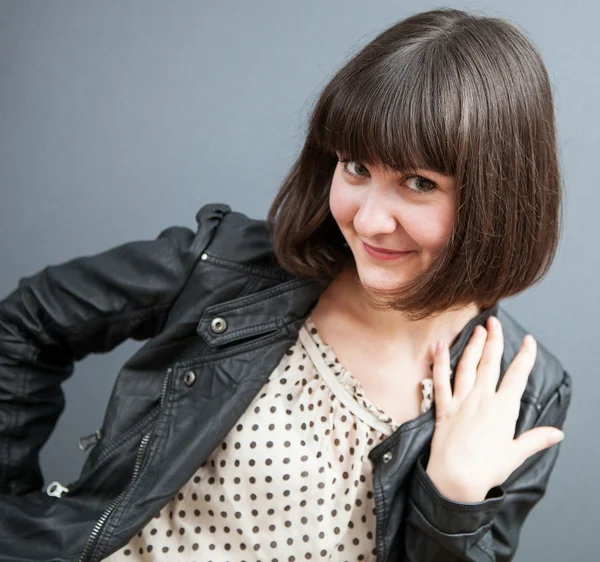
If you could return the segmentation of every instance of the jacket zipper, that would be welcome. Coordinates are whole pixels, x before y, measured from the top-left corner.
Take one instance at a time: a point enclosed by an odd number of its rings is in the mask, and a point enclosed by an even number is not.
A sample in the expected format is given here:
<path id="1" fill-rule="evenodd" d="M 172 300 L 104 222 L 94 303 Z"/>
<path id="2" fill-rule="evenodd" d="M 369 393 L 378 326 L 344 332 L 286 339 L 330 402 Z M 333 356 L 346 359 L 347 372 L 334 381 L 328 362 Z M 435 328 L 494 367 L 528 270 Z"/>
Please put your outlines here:
<path id="1" fill-rule="evenodd" d="M 143 437 L 140 443 L 136 458 L 132 475 L 128 484 L 124 490 L 116 497 L 106 509 L 96 523 L 91 533 L 79 559 L 79 562 L 87 562 L 91 553 L 96 545 L 100 533 L 105 523 L 111 514 L 122 501 L 138 478 L 141 466 L 144 459 L 147 446 L 158 424 L 159 416 L 157 418 L 152 428 Z M 162 409 L 164 402 L 169 382 L 173 369 L 168 367 L 165 375 L 161 392 L 160 401 L 160 409 Z"/>
<path id="2" fill-rule="evenodd" d="M 385 513 L 384 515 L 378 507 L 384 505 L 384 500 L 380 481 L 379 470 L 377 473 L 377 477 L 374 482 L 374 495 L 376 510 L 376 554 L 377 560 L 385 561 L 386 557 L 385 555 L 384 525 L 383 521 Z"/>
<path id="3" fill-rule="evenodd" d="M 96 445 L 100 440 L 102 436 L 101 429 L 97 429 L 95 432 L 90 435 L 81 437 L 79 440 L 79 446 L 80 450 L 85 451 Z"/>
<path id="4" fill-rule="evenodd" d="M 46 495 L 60 498 L 64 494 L 70 491 L 68 486 L 63 486 L 59 481 L 53 481 L 47 486 L 46 491 Z"/>

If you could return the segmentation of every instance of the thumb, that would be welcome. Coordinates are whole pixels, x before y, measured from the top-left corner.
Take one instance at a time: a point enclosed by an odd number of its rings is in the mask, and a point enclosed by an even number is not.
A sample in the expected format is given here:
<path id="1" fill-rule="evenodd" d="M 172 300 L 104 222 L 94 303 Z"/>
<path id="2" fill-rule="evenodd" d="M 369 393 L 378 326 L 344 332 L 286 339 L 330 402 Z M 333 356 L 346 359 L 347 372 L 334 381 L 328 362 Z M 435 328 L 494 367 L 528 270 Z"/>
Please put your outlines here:
<path id="1" fill-rule="evenodd" d="M 531 429 L 521 434 L 514 442 L 517 452 L 517 456 L 520 460 L 519 466 L 531 456 L 558 443 L 563 440 L 564 434 L 560 429 L 550 426 L 544 426 Z"/>

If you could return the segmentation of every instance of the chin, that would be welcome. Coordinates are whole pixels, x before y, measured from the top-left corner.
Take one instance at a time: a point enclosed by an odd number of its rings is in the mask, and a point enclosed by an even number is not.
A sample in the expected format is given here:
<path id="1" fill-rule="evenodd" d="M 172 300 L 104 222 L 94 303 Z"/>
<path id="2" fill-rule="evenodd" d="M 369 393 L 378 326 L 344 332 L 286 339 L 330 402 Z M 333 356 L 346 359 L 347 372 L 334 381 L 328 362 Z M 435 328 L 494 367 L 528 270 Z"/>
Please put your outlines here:
<path id="1" fill-rule="evenodd" d="M 357 265 L 357 271 L 359 279 L 364 287 L 374 289 L 381 291 L 392 291 L 397 289 L 412 279 L 408 276 L 403 272 L 397 272 L 390 274 L 390 273 L 374 271 L 372 266 L 362 267 Z"/>

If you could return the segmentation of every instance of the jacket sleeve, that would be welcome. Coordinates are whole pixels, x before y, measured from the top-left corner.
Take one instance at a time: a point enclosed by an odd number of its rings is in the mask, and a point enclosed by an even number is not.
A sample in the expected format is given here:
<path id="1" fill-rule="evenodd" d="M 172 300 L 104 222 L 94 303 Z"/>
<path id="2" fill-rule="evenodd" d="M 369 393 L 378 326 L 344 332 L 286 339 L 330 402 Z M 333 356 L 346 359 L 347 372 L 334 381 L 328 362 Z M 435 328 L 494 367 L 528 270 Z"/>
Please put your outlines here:
<path id="1" fill-rule="evenodd" d="M 107 352 L 128 338 L 144 341 L 159 331 L 169 309 L 191 272 L 200 251 L 193 231 L 184 227 L 172 227 L 165 230 L 154 240 L 130 242 L 95 255 L 77 258 L 59 265 L 48 266 L 33 276 L 19 279 L 18 288 L 0 302 L 0 493 L 22 494 L 40 488 L 43 482 L 38 460 L 39 451 L 51 433 L 64 405 L 64 396 L 59 384 L 72 374 L 74 363 L 89 354 Z"/>
<path id="2" fill-rule="evenodd" d="M 556 462 L 561 444 L 559 443 L 532 456 L 516 470 L 502 486 L 493 488 L 482 502 L 468 504 L 452 501 L 442 496 L 426 474 L 427 455 L 421 455 L 415 467 L 408 495 L 403 562 L 508 562 L 513 559 L 518 543 L 522 524 L 531 510 L 545 494 L 551 472 Z M 571 377 L 564 371 L 562 381 L 541 409 L 534 426 L 550 426 L 563 427 L 571 397 Z"/>

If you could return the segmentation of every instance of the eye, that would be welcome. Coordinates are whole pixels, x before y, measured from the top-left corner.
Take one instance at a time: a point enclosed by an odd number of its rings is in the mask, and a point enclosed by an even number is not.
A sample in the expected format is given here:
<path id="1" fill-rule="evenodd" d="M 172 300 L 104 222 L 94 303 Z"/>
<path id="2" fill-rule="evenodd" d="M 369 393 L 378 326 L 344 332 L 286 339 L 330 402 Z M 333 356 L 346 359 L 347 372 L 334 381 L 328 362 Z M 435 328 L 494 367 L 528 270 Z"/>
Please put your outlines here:
<path id="1" fill-rule="evenodd" d="M 437 187 L 436 183 L 420 175 L 414 175 L 403 177 L 403 185 L 407 186 L 412 184 L 416 187 L 407 187 L 408 190 L 419 194 L 427 193 L 436 189 Z M 342 158 L 338 154 L 338 159 L 342 166 L 343 172 L 352 179 L 364 178 L 369 176 L 369 172 L 367 168 L 360 163 L 347 159 Z"/>
<path id="2" fill-rule="evenodd" d="M 369 173 L 367 168 L 363 165 L 354 161 L 340 159 L 339 161 L 343 164 L 342 168 L 345 173 L 352 177 L 367 177 Z M 352 167 L 354 171 L 350 171 Z"/>
<path id="3" fill-rule="evenodd" d="M 409 181 L 415 180 L 415 184 L 417 187 L 413 190 L 421 193 L 426 193 L 433 190 L 437 187 L 435 183 L 428 179 L 422 176 L 417 175 L 406 178 L 407 182 Z"/>

